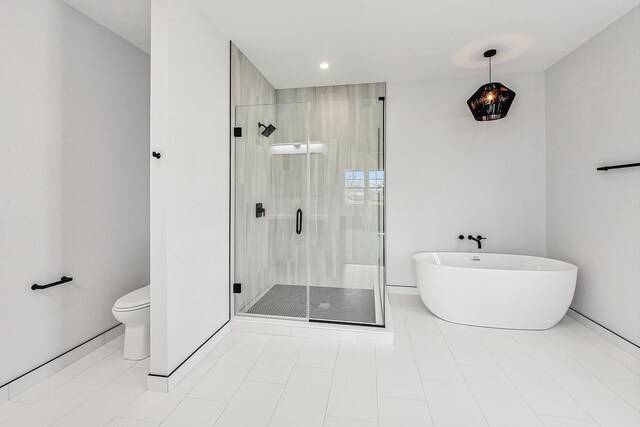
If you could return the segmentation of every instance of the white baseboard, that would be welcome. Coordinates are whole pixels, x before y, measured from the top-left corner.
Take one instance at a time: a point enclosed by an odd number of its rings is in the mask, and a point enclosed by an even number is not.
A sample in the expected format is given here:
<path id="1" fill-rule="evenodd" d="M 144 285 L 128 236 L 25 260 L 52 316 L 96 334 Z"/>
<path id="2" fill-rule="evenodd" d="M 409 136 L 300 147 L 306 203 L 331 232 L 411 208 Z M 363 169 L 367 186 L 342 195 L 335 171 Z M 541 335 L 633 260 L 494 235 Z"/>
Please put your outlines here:
<path id="1" fill-rule="evenodd" d="M 228 322 L 212 336 L 195 352 L 181 365 L 168 376 L 162 376 L 151 374 L 147 377 L 147 387 L 149 391 L 167 393 L 173 389 L 197 364 L 201 362 L 204 358 L 231 330 L 231 324 Z"/>
<path id="2" fill-rule="evenodd" d="M 567 313 L 567 315 L 604 338 L 618 347 L 635 357 L 640 359 L 640 348 L 624 339 L 602 326 L 570 308 Z"/>
<path id="3" fill-rule="evenodd" d="M 0 388 L 0 402 L 12 399 L 18 395 L 87 355 L 123 333 L 124 331 L 124 326 L 120 324 L 83 343 L 69 351 L 20 376 L 6 384 Z"/>
<path id="4" fill-rule="evenodd" d="M 413 286 L 399 285 L 386 285 L 387 292 L 395 294 L 397 294 L 418 295 L 418 291 L 417 287 Z"/>

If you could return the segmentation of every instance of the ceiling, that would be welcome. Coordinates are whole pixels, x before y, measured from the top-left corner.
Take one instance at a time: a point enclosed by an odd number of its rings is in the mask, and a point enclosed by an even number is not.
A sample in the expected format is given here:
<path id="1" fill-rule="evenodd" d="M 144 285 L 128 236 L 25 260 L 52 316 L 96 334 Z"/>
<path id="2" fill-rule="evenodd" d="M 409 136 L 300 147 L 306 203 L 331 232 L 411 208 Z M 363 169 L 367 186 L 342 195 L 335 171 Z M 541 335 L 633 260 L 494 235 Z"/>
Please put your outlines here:
<path id="1" fill-rule="evenodd" d="M 486 73 L 486 61 L 481 55 L 487 48 L 497 48 L 498 54 L 493 60 L 496 79 L 501 73 L 544 70 L 639 4 L 640 0 L 400 0 L 196 0 L 220 31 L 238 46 L 277 88 L 385 81 L 398 81 L 447 78 Z M 74 7 L 149 53 L 150 12 L 149 0 L 64 0 Z M 323 60 L 330 64 L 329 70 L 320 70 L 319 65 Z"/>

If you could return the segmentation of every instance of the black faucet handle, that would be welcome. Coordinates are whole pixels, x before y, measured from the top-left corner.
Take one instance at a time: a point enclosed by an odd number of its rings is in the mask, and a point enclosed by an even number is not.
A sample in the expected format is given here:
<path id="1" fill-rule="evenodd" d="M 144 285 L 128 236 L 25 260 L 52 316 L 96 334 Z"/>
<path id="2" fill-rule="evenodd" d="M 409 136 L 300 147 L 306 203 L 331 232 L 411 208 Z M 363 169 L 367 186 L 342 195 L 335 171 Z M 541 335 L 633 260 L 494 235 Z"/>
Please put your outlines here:
<path id="1" fill-rule="evenodd" d="M 458 236 L 459 241 L 460 240 L 464 240 L 465 239 L 464 234 L 463 236 L 462 234 Z"/>
<path id="2" fill-rule="evenodd" d="M 256 203 L 256 218 L 264 217 L 266 214 L 266 209 L 264 208 L 262 203 Z"/>
<path id="3" fill-rule="evenodd" d="M 478 235 L 477 238 L 479 240 L 485 240 L 488 238 L 483 237 L 480 235 Z"/>

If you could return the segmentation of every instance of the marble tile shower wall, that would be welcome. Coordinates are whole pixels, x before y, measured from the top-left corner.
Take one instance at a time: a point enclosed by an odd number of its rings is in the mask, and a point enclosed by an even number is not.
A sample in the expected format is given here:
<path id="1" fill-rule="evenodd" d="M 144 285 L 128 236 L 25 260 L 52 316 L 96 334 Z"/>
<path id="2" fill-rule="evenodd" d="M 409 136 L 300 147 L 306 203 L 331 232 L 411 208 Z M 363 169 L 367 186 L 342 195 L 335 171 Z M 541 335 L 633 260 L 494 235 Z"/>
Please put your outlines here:
<path id="1" fill-rule="evenodd" d="M 268 248 L 267 243 L 268 230 L 266 221 L 255 221 L 255 203 L 267 201 L 270 193 L 269 180 L 269 172 L 270 168 L 267 143 L 262 143 L 258 130 L 258 122 L 270 123 L 274 121 L 276 96 L 275 89 L 271 84 L 237 47 L 233 43 L 231 47 L 232 85 L 232 111 L 237 126 L 243 126 L 243 138 L 235 144 L 235 227 L 234 260 L 235 280 L 247 284 L 238 298 L 238 309 L 242 307 L 270 284 L 268 273 Z M 245 106 L 265 105 L 259 108 Z"/>
<path id="2" fill-rule="evenodd" d="M 354 199 L 349 199 L 347 195 L 345 171 L 374 171 L 382 169 L 382 105 L 378 98 L 386 93 L 384 83 L 276 90 L 278 123 L 281 130 L 275 143 L 307 142 L 318 144 L 318 152 L 312 148 L 309 162 L 302 156 L 271 156 L 272 203 L 279 210 L 295 212 L 288 197 L 293 194 L 304 195 L 307 167 L 310 181 L 305 237 L 308 241 L 308 264 L 306 273 L 311 284 L 324 286 L 350 287 L 346 264 L 377 265 L 382 255 L 379 234 L 382 221 L 382 202 L 367 189 L 362 189 L 362 194 L 354 194 Z M 298 238 L 300 245 L 290 244 L 292 226 L 284 221 L 270 222 L 270 249 L 274 280 L 278 283 L 303 284 L 293 273 L 290 261 L 304 253 L 303 241 Z M 372 277 L 371 289 L 377 284 L 378 278 Z"/>
<path id="3" fill-rule="evenodd" d="M 235 216 L 234 281 L 243 283 L 242 293 L 235 295 L 236 312 L 242 312 L 275 283 L 350 287 L 354 277 L 347 272 L 347 264 L 377 265 L 381 257 L 380 230 L 382 210 L 382 200 L 356 200 L 351 203 L 345 197 L 345 170 L 382 170 L 381 136 L 382 128 L 382 104 L 377 98 L 385 93 L 385 84 L 372 84 L 276 90 L 260 72 L 236 47 L 232 46 L 232 83 L 235 124 L 243 127 L 243 136 L 235 139 Z M 274 146 L 291 147 L 308 141 L 321 149 L 311 156 L 286 154 L 273 151 Z M 295 215 L 298 208 L 304 209 L 304 234 L 295 234 Z M 257 123 L 275 124 L 277 129 L 268 139 L 261 135 Z M 266 217 L 256 218 L 256 203 L 263 203 L 266 209 Z M 371 277 L 371 287 L 380 282 L 377 277 Z"/>

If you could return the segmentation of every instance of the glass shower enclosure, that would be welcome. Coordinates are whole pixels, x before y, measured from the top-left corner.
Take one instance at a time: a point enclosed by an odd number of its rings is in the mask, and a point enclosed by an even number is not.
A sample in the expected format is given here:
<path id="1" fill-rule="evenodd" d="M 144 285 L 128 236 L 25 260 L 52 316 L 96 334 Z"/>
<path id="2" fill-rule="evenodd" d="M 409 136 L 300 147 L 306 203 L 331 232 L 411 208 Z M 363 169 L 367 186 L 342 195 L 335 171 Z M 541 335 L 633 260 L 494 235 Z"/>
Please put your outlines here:
<path id="1" fill-rule="evenodd" d="M 384 204 L 385 182 L 384 157 L 384 98 L 343 100 L 326 103 L 311 102 L 236 107 L 233 145 L 235 162 L 234 249 L 234 306 L 236 315 L 258 316 L 379 326 L 384 326 Z"/>

